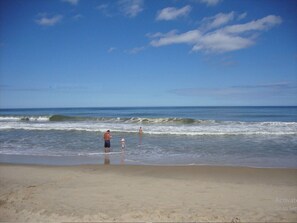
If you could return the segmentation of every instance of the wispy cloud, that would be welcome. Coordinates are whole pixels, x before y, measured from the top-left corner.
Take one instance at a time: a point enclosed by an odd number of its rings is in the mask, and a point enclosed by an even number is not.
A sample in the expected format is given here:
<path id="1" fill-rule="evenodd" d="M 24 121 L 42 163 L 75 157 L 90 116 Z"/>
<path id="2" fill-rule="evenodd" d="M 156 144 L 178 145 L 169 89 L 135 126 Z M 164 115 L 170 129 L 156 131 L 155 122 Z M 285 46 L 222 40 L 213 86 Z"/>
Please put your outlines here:
<path id="1" fill-rule="evenodd" d="M 146 48 L 146 46 L 141 46 L 143 47 L 136 47 L 131 49 L 127 51 L 125 51 L 129 54 L 138 54 L 140 52 L 145 50 Z"/>
<path id="2" fill-rule="evenodd" d="M 62 2 L 66 2 L 72 5 L 77 5 L 79 2 L 79 0 L 61 0 Z"/>
<path id="3" fill-rule="evenodd" d="M 198 2 L 206 4 L 208 6 L 215 6 L 221 2 L 223 1 L 221 0 L 197 0 Z"/>
<path id="4" fill-rule="evenodd" d="M 133 18 L 140 14 L 144 9 L 144 0 L 120 0 L 116 1 L 111 1 L 107 3 L 101 4 L 97 6 L 96 7 L 97 10 L 101 12 L 104 16 L 109 17 L 113 17 L 118 15 L 122 15 L 131 18 Z"/>
<path id="5" fill-rule="evenodd" d="M 168 7 L 163 9 L 157 13 L 156 20 L 165 20 L 169 21 L 170 20 L 174 20 L 178 18 L 179 17 L 187 16 L 190 12 L 192 8 L 190 8 L 192 7 L 188 5 L 183 7 L 179 9 L 178 9 L 174 7 Z"/>
<path id="6" fill-rule="evenodd" d="M 247 85 L 233 86 L 232 88 L 250 89 L 263 89 L 280 90 L 297 90 L 297 83 L 293 82 L 283 81 L 284 82 L 271 83 L 267 83 L 255 85 Z"/>
<path id="7" fill-rule="evenodd" d="M 157 47 L 174 44 L 188 44 L 192 46 L 192 51 L 201 51 L 211 53 L 220 53 L 248 48 L 256 43 L 256 35 L 260 34 L 264 31 L 268 30 L 282 23 L 281 17 L 273 15 L 269 15 L 260 19 L 241 24 L 226 25 L 237 17 L 237 21 L 243 18 L 245 14 L 237 15 L 233 12 L 226 14 L 220 13 L 212 17 L 207 17 L 202 20 L 201 25 L 198 29 L 188 31 L 183 33 L 179 33 L 175 30 L 164 34 L 160 33 L 149 35 L 152 39 L 150 43 L 152 46 Z"/>
<path id="8" fill-rule="evenodd" d="M 223 98 L 228 97 L 232 98 L 233 97 L 243 96 L 248 97 L 260 97 L 264 95 L 267 96 L 271 96 L 276 95 L 280 96 L 297 95 L 297 82 L 280 82 L 278 83 L 270 83 L 251 85 L 240 85 L 227 87 L 217 88 L 188 88 L 176 89 L 169 91 L 172 93 L 183 96 L 202 96 L 217 97 L 215 98 L 221 97 Z"/>
<path id="9" fill-rule="evenodd" d="M 117 48 L 115 47 L 111 47 L 106 51 L 109 53 L 111 53 L 117 50 Z"/>
<path id="10" fill-rule="evenodd" d="M 59 91 L 63 92 L 74 91 L 86 91 L 90 89 L 88 87 L 76 84 L 72 84 L 68 83 L 70 84 L 55 84 L 48 86 L 37 86 L 39 87 L 33 86 L 25 86 L 7 85 L 0 85 L 0 91 L 13 91 L 32 92 L 50 92 Z"/>
<path id="11" fill-rule="evenodd" d="M 43 13 L 38 15 L 38 19 L 35 20 L 35 21 L 38 25 L 45 26 L 53 26 L 60 22 L 63 18 L 63 16 L 62 15 L 58 15 L 50 16 L 45 13 Z"/>
<path id="12" fill-rule="evenodd" d="M 270 15 L 261 19 L 255 20 L 244 24 L 240 24 L 228 26 L 223 29 L 222 31 L 226 33 L 233 34 L 238 34 L 245 33 L 249 31 L 259 31 L 268 30 L 274 26 L 282 23 L 282 20 L 280 16 Z"/>
<path id="13" fill-rule="evenodd" d="M 96 9 L 101 12 L 104 16 L 108 17 L 112 17 L 112 13 L 111 13 L 109 8 L 110 8 L 109 4 L 103 4 L 96 6 Z"/>
<path id="14" fill-rule="evenodd" d="M 81 14 L 77 14 L 71 18 L 75 19 L 73 20 L 79 20 L 83 18 L 84 16 Z"/>
<path id="15" fill-rule="evenodd" d="M 137 15 L 143 11 L 144 0 L 119 0 L 118 3 L 119 9 L 125 16 L 130 17 L 132 18 L 137 16 Z"/>

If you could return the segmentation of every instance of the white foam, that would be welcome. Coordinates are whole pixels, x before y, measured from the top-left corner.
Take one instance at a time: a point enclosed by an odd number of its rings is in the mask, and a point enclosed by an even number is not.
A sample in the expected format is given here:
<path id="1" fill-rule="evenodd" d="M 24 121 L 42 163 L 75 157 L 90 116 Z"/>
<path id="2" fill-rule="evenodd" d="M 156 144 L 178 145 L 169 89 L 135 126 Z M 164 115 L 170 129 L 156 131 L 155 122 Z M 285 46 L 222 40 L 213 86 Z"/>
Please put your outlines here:
<path id="1" fill-rule="evenodd" d="M 0 116 L 0 122 L 4 122 L 7 121 L 11 122 L 16 121 L 14 122 L 19 121 L 32 121 L 41 122 L 45 122 L 49 121 L 50 116 Z"/>
<path id="2" fill-rule="evenodd" d="M 0 121 L 20 121 L 21 119 L 21 117 L 9 116 L 0 116 Z"/>

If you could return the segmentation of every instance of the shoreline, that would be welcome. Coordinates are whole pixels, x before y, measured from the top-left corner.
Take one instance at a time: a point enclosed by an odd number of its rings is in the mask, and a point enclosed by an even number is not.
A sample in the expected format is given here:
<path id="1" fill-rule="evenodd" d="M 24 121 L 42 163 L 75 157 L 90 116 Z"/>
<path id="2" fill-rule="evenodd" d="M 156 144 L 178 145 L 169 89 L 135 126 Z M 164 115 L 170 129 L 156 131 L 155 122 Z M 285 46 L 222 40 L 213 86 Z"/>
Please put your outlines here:
<path id="1" fill-rule="evenodd" d="M 164 167 L 179 168 L 185 168 L 189 167 L 198 168 L 215 168 L 219 169 L 223 168 L 228 169 L 248 169 L 281 170 L 293 170 L 291 171 L 297 170 L 297 167 L 280 167 L 266 166 L 268 167 L 262 166 L 252 166 L 244 165 L 240 166 L 232 165 L 223 165 L 217 164 L 219 165 L 205 164 L 161 164 L 155 163 L 157 164 L 152 164 L 140 163 L 142 164 L 131 163 L 127 164 L 115 163 L 104 164 L 103 162 L 99 163 L 91 163 L 63 164 L 58 164 L 38 163 L 6 162 L 0 161 L 0 167 L 3 166 L 22 166 L 27 167 L 25 166 L 31 167 L 29 166 L 36 167 L 47 167 L 51 168 L 52 167 L 69 168 L 74 167 L 72 168 L 79 167 L 85 168 L 90 167 L 100 167 L 107 166 L 105 167 L 111 166 L 111 168 L 114 167 L 153 167 L 160 168 Z"/>
<path id="2" fill-rule="evenodd" d="M 61 166 L 6 164 L 0 163 L 0 221 L 13 222 L 17 221 L 26 222 L 52 222 L 73 221 L 88 222 L 92 221 L 103 222 L 158 222 L 162 221 L 179 222 L 230 222 L 234 221 L 247 222 L 297 222 L 297 169 L 272 168 L 260 168 L 213 166 L 155 166 L 133 165 L 95 165 Z"/>
<path id="3" fill-rule="evenodd" d="M 223 169 L 230 170 L 234 169 L 245 170 L 268 170 L 275 171 L 279 170 L 292 171 L 297 171 L 297 166 L 296 168 L 286 167 L 265 167 L 243 166 L 221 165 L 198 164 L 105 164 L 101 163 L 95 164 L 60 164 L 61 165 L 27 163 L 11 163 L 1 162 L 0 160 L 0 167 L 2 166 L 31 167 L 35 167 L 58 168 L 102 168 L 104 167 L 113 169 L 114 168 L 122 168 L 120 167 L 127 168 L 163 168 L 187 168 L 192 169 L 190 168 L 196 169 L 194 168 L 201 169 L 218 169 L 216 170 Z"/>
<path id="4" fill-rule="evenodd" d="M 0 164 L 15 165 L 29 165 L 52 166 L 73 166 L 96 165 L 102 165 L 106 164 L 115 165 L 140 166 L 178 166 L 204 166 L 227 167 L 242 168 L 277 169 L 297 169 L 297 165 L 286 165 L 288 166 L 281 165 L 277 165 L 273 166 L 269 165 L 255 165 L 241 164 L 243 165 L 229 163 L 225 165 L 220 163 L 216 164 L 207 162 L 187 163 L 180 162 L 182 163 L 153 163 L 137 161 L 130 160 L 125 158 L 125 153 L 118 152 L 115 154 L 108 154 L 102 153 L 100 157 L 80 156 L 55 156 L 33 155 L 9 154 L 0 154 Z"/>

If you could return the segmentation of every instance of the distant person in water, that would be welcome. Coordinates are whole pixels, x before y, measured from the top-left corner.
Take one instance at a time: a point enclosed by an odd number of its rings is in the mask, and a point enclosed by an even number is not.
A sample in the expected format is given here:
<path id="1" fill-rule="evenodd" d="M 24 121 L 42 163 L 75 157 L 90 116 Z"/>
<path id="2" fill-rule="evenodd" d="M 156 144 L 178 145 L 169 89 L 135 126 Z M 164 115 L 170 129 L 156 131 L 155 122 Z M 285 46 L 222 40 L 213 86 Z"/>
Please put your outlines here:
<path id="1" fill-rule="evenodd" d="M 123 137 L 120 141 L 121 145 L 121 164 L 125 164 L 125 151 L 126 143 L 124 138 Z"/>
<path id="2" fill-rule="evenodd" d="M 108 152 L 110 152 L 110 143 L 111 145 L 110 141 L 112 136 L 111 137 L 110 130 L 107 130 L 104 134 L 103 139 L 104 137 L 104 146 L 106 154 Z"/>
<path id="3" fill-rule="evenodd" d="M 139 145 L 143 144 L 142 143 L 142 139 L 143 131 L 141 126 L 139 129 Z"/>

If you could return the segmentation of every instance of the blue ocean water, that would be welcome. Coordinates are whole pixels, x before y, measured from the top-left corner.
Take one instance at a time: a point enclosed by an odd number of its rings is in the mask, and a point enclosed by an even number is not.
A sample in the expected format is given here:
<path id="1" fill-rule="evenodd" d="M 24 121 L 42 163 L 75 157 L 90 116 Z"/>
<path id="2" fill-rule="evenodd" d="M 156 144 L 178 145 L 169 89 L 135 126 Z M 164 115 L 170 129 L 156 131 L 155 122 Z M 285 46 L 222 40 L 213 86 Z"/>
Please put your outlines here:
<path id="1" fill-rule="evenodd" d="M 218 165 L 264 167 L 290 167 L 297 168 L 297 107 L 137 107 L 133 108 L 61 108 L 39 109 L 0 109 L 0 162 L 13 163 L 24 163 L 62 165 L 93 164 L 108 162 L 112 164 L 169 165 Z M 103 151 L 103 133 L 109 129 L 112 133 L 112 154 L 106 155 Z M 126 141 L 126 148 L 124 152 L 120 151 L 120 141 L 123 137 Z M 140 137 L 138 133 L 139 127 L 143 128 L 144 135 Z"/>

